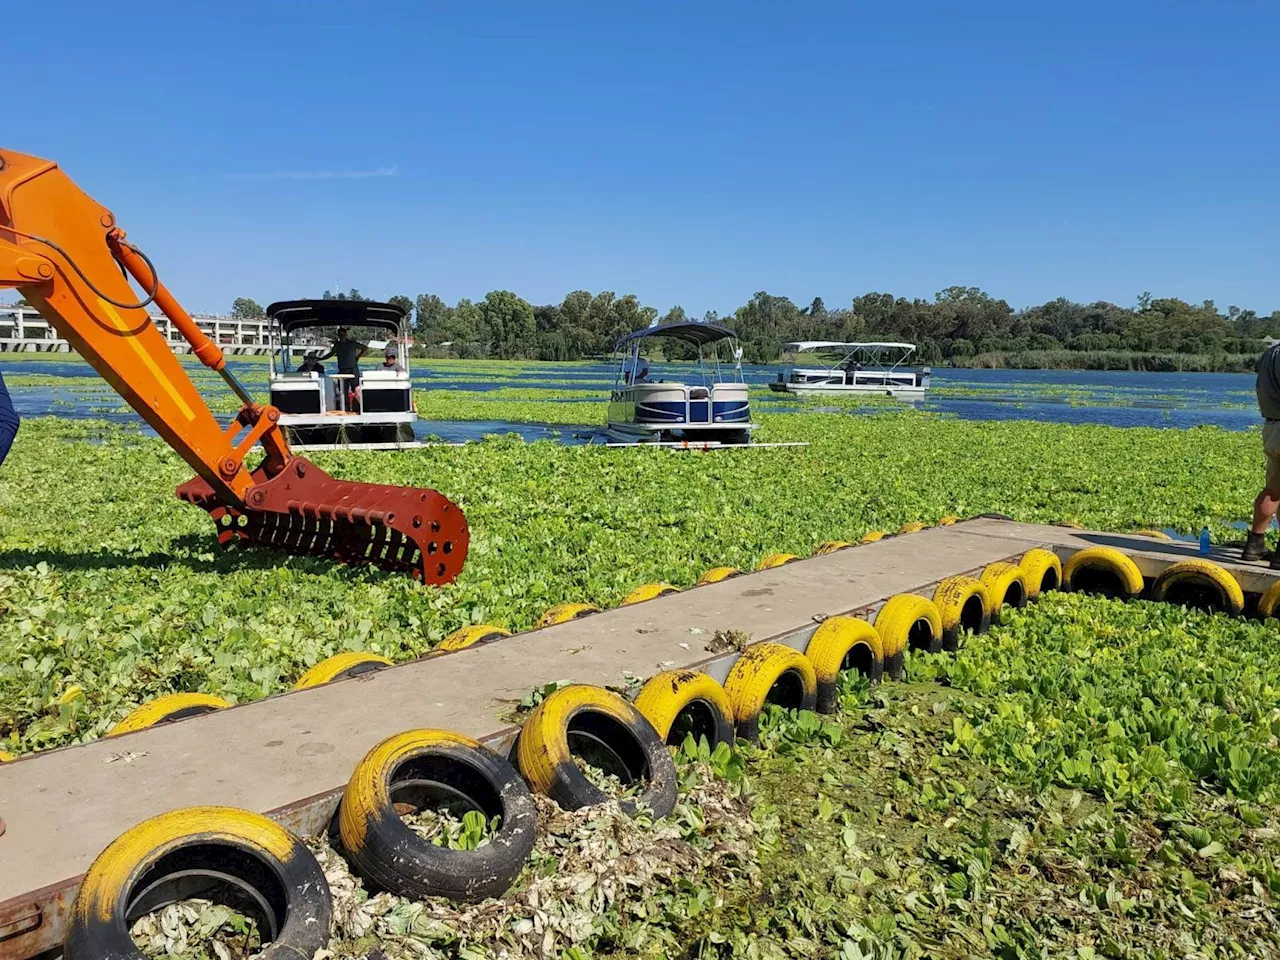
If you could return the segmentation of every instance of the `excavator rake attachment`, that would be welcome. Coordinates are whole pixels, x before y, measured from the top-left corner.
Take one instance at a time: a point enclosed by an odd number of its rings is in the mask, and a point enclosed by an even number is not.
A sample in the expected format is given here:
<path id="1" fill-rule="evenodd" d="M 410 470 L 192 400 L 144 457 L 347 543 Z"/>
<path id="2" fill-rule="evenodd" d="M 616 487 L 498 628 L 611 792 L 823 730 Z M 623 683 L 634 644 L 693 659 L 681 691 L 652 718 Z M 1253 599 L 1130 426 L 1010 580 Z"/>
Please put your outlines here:
<path id="1" fill-rule="evenodd" d="M 332 558 L 348 564 L 370 564 L 392 571 L 407 572 L 423 583 L 438 585 L 451 582 L 462 569 L 469 545 L 469 532 L 462 510 L 435 490 L 345 481 L 333 478 L 304 458 L 292 457 L 283 471 L 270 478 L 262 467 L 252 473 L 255 483 L 248 491 L 243 509 L 230 507 L 219 501 L 210 485 L 199 476 L 177 487 L 178 497 L 209 512 L 216 525 L 219 544 L 235 542 L 272 547 L 292 554 Z"/>

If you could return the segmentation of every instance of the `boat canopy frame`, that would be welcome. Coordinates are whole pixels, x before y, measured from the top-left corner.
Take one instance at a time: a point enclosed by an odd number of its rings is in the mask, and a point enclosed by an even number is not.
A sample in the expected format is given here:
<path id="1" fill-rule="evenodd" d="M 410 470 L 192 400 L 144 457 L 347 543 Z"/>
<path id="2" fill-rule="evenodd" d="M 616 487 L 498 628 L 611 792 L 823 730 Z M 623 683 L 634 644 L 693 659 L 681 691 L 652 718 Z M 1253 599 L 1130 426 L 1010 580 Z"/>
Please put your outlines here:
<path id="1" fill-rule="evenodd" d="M 294 343 L 294 333 L 305 330 L 340 327 L 365 327 L 392 332 L 388 342 L 396 344 L 398 359 L 405 372 L 409 373 L 409 347 L 413 343 L 407 311 L 401 306 L 385 302 L 321 299 L 280 301 L 270 304 L 267 309 L 269 354 L 272 376 L 292 372 L 292 355 L 295 348 L 305 351 L 323 345 Z"/>
<path id="2" fill-rule="evenodd" d="M 915 344 L 900 342 L 878 342 L 798 341 L 785 344 L 784 350 L 791 353 L 806 353 L 814 355 L 821 363 L 827 358 L 840 357 L 826 368 L 831 371 L 848 369 L 848 365 L 870 363 L 887 374 L 908 363 L 917 348 Z M 885 354 L 889 354 L 892 361 L 886 365 Z M 891 357 L 895 351 L 898 355 L 895 360 Z"/>
<path id="3" fill-rule="evenodd" d="M 697 348 L 698 356 L 695 369 L 704 384 L 722 382 L 744 382 L 741 366 L 743 352 L 736 335 L 732 330 L 714 323 L 695 321 L 652 325 L 623 335 L 615 343 L 614 352 L 618 357 L 619 366 L 615 375 L 615 385 L 629 386 L 634 383 L 634 376 L 639 365 L 641 347 L 646 340 L 666 338 L 690 344 Z M 734 380 L 723 380 L 722 368 L 729 363 L 722 364 L 718 349 L 711 350 L 709 359 L 704 347 L 726 341 L 730 343 Z"/>

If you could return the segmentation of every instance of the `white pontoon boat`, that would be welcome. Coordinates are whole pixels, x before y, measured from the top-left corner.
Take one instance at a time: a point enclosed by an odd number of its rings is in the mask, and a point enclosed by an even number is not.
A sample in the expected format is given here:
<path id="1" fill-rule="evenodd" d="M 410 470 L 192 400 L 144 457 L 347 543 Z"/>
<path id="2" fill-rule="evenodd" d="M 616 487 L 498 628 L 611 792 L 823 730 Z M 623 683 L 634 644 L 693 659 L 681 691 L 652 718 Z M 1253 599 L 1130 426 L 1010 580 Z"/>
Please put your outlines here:
<path id="1" fill-rule="evenodd" d="M 914 344 L 891 342 L 855 342 L 803 341 L 784 345 L 785 352 L 812 355 L 825 366 L 821 368 L 792 367 L 769 384 L 772 391 L 790 393 L 801 396 L 886 395 L 905 400 L 923 400 L 929 385 L 931 370 L 928 366 L 914 367 L 907 364 L 916 348 Z"/>
<path id="2" fill-rule="evenodd" d="M 392 304 L 367 301 L 302 300 L 275 302 L 268 307 L 271 343 L 270 402 L 281 411 L 280 422 L 292 441 L 312 449 L 320 445 L 360 446 L 414 443 L 413 423 L 417 420 L 408 367 L 408 346 L 412 338 L 405 310 Z M 327 351 L 337 328 L 346 328 L 354 340 L 372 334 L 383 336 L 382 340 L 368 339 L 369 354 L 357 377 L 338 373 L 336 359 L 326 360 L 324 372 L 298 369 L 294 354 L 319 356 Z M 396 344 L 398 370 L 379 363 L 387 344 Z"/>
<path id="3" fill-rule="evenodd" d="M 614 349 L 621 359 L 608 410 L 608 434 L 613 439 L 635 441 L 696 441 L 723 444 L 746 444 L 756 426 L 750 420 L 748 389 L 741 372 L 741 351 L 734 332 L 712 323 L 686 322 L 652 326 L 620 337 Z M 700 381 L 698 385 L 651 379 L 642 348 L 651 340 L 664 338 L 692 345 L 698 349 L 698 361 L 694 370 Z"/>

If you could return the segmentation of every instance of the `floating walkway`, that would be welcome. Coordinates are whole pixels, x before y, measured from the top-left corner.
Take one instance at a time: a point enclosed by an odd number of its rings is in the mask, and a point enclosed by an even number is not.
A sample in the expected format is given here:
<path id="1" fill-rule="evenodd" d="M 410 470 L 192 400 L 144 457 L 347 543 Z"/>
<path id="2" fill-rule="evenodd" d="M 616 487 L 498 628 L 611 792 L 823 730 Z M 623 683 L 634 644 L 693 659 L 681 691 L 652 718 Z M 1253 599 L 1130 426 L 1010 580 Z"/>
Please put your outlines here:
<path id="1" fill-rule="evenodd" d="M 1017 562 L 1029 549 L 1048 548 L 1064 562 L 1083 549 L 1108 546 L 1130 557 L 1148 582 L 1176 563 L 1197 558 L 1195 545 L 1137 535 L 1112 534 L 981 518 L 883 539 L 674 593 L 541 629 L 137 732 L 44 752 L 0 766 L 0 960 L 28 960 L 60 945 L 79 880 L 95 857 L 123 832 L 154 815 L 186 806 L 216 804 L 262 812 L 298 834 L 313 834 L 326 828 L 352 771 L 372 747 L 398 732 L 425 727 L 455 731 L 507 752 L 518 729 L 507 717 L 531 689 L 564 680 L 617 688 L 672 668 L 697 668 L 724 682 L 738 652 L 716 652 L 707 646 L 717 631 L 741 630 L 754 641 L 771 640 L 803 651 L 822 620 L 839 614 L 871 619 L 887 599 L 906 592 L 931 597 L 938 582 L 958 574 L 977 575 L 994 562 Z M 1275 572 L 1219 551 L 1213 558 L 1236 580 L 1251 604 L 1277 581 Z"/>

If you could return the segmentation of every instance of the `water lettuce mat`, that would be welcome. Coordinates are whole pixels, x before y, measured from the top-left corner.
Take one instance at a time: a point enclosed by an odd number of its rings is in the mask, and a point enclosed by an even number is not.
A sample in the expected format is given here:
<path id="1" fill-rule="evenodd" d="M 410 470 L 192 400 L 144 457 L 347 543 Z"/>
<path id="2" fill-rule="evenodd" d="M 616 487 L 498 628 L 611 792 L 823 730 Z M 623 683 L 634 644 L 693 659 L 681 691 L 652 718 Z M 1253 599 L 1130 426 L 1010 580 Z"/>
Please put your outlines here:
<path id="1" fill-rule="evenodd" d="M 123 427 L 50 418 L 25 421 L 0 482 L 0 747 L 20 752 L 97 737 L 134 705 L 164 693 L 199 690 L 242 702 L 286 689 L 308 666 L 341 649 L 369 649 L 399 660 L 421 655 L 459 626 L 478 621 L 527 630 L 547 606 L 570 600 L 613 606 L 639 583 L 661 581 L 687 587 L 709 566 L 749 568 L 775 550 L 807 555 L 824 539 L 856 540 L 870 529 L 896 530 L 904 522 L 993 511 L 1036 523 L 1069 520 L 1112 531 L 1165 526 L 1194 533 L 1207 521 L 1221 540 L 1233 536 L 1225 524 L 1244 515 L 1259 483 L 1257 435 L 1208 428 L 1185 431 L 958 421 L 909 412 L 857 417 L 806 413 L 762 415 L 761 440 L 810 440 L 811 447 L 687 454 L 658 450 L 579 448 L 498 438 L 462 447 L 388 453 L 346 452 L 316 456 L 319 465 L 343 478 L 438 487 L 466 510 L 473 538 L 465 572 L 450 588 L 423 590 L 404 577 L 260 551 L 216 549 L 206 515 L 177 501 L 172 489 L 191 472 L 163 443 Z"/>

